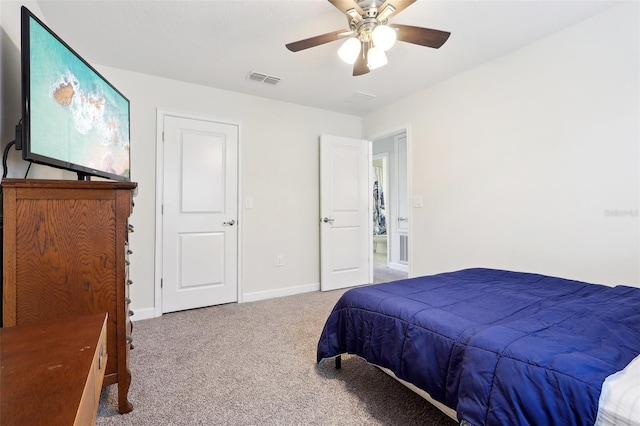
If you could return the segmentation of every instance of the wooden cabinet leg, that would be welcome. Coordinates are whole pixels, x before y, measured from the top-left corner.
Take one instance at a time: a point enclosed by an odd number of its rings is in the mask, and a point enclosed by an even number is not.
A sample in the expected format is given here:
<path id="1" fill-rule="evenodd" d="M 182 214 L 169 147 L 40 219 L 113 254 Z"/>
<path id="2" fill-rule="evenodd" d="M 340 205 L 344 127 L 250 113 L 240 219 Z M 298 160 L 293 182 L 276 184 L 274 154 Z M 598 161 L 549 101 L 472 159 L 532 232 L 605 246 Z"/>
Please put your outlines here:
<path id="1" fill-rule="evenodd" d="M 125 414 L 131 412 L 133 409 L 133 405 L 129 402 L 128 397 L 128 393 L 131 379 L 131 375 L 128 370 L 124 376 L 127 376 L 118 383 L 118 409 L 120 414 Z"/>

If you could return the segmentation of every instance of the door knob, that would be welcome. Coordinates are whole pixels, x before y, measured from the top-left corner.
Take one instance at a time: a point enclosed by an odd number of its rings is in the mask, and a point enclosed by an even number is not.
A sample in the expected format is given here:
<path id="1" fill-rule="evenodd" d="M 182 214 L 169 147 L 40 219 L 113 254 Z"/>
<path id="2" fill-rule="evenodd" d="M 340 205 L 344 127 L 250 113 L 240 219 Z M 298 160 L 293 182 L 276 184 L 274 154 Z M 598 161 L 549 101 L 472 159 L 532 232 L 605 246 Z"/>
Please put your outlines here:
<path id="1" fill-rule="evenodd" d="M 324 223 L 333 223 L 334 221 L 334 219 L 326 217 L 324 217 L 323 220 Z"/>
<path id="2" fill-rule="evenodd" d="M 223 222 L 223 225 L 226 226 L 232 226 L 236 223 L 235 220 L 231 219 L 233 220 L 231 220 L 227 222 Z"/>

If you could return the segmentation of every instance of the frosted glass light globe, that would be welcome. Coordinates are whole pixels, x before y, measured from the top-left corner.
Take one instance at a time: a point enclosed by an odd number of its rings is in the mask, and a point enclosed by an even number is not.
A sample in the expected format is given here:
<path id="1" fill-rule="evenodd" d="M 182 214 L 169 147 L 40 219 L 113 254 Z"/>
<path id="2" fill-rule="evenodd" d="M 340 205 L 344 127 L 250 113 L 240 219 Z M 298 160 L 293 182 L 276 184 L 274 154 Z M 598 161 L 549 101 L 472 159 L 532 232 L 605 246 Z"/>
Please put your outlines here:
<path id="1" fill-rule="evenodd" d="M 386 25 L 379 25 L 375 27 L 372 33 L 372 39 L 374 46 L 379 48 L 385 51 L 389 50 L 394 44 L 396 40 L 396 31 L 388 26 Z"/>
<path id="2" fill-rule="evenodd" d="M 368 67 L 372 70 L 378 68 L 387 64 L 388 63 L 387 58 L 385 53 L 380 47 L 374 47 L 368 50 L 367 58 L 368 62 L 367 63 Z"/>
<path id="3" fill-rule="evenodd" d="M 351 37 L 345 41 L 338 51 L 339 57 L 345 62 L 349 64 L 354 64 L 357 58 L 360 53 L 361 47 L 361 43 L 357 38 Z"/>

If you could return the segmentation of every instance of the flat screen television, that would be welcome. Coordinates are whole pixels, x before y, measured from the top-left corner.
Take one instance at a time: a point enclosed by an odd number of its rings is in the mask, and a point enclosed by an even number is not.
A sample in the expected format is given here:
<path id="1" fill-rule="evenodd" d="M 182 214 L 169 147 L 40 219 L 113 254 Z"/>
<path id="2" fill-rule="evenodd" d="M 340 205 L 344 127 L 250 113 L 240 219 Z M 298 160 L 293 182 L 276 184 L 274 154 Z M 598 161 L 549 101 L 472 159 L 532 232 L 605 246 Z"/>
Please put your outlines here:
<path id="1" fill-rule="evenodd" d="M 22 159 L 76 172 L 79 180 L 88 180 L 93 176 L 124 181 L 130 181 L 130 107 L 129 100 L 68 45 L 26 8 L 22 6 L 21 13 L 22 115 L 21 135 L 16 135 L 16 149 L 22 149 Z"/>

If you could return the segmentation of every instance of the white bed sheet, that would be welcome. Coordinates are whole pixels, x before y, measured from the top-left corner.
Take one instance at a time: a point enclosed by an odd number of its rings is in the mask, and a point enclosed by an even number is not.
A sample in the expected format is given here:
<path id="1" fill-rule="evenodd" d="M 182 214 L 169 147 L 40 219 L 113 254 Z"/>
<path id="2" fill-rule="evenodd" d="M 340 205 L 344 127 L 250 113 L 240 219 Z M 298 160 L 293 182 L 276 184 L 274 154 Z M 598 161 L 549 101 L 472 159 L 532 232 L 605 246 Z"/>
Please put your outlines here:
<path id="1" fill-rule="evenodd" d="M 640 356 L 638 356 L 622 370 L 607 377 L 603 385 L 599 402 L 598 414 L 595 426 L 640 426 Z"/>

